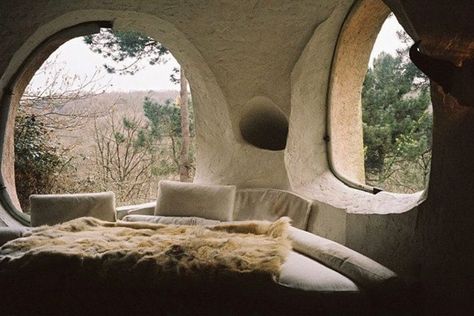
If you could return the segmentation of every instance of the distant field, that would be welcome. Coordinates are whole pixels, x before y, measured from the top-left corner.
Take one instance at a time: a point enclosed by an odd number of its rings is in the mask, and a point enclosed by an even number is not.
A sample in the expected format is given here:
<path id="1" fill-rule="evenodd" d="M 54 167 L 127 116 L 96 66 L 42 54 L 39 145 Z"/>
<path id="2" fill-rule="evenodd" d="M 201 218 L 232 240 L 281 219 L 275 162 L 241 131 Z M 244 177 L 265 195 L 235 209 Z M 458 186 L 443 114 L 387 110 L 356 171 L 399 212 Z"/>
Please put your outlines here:
<path id="1" fill-rule="evenodd" d="M 180 93 L 177 91 L 140 91 L 127 93 L 121 92 L 105 93 L 85 99 L 67 103 L 60 111 L 65 114 L 78 113 L 87 113 L 87 117 L 83 118 L 79 127 L 68 130 L 59 130 L 54 132 L 57 142 L 67 148 L 72 148 L 68 153 L 68 157 L 73 157 L 71 164 L 76 169 L 75 176 L 77 180 L 82 182 L 91 176 L 91 167 L 94 163 L 94 153 L 95 149 L 94 132 L 94 122 L 96 117 L 99 125 L 108 118 L 108 111 L 114 111 L 116 116 L 120 118 L 125 116 L 131 118 L 138 118 L 146 121 L 142 107 L 145 97 L 163 103 L 168 99 L 175 100 Z M 157 183 L 150 183 L 149 191 L 153 197 L 156 190 Z M 122 201 L 118 200 L 118 204 L 138 203 L 143 201 Z"/>
<path id="2" fill-rule="evenodd" d="M 119 118 L 124 116 L 142 119 L 145 119 L 142 106 L 143 100 L 147 97 L 163 104 L 168 99 L 175 100 L 180 91 L 167 90 L 169 91 L 140 91 L 125 93 L 127 92 L 117 92 L 105 93 L 88 98 L 68 103 L 61 109 L 62 113 L 66 114 L 87 112 L 91 117 L 82 119 L 80 128 L 69 130 L 61 130 L 54 132 L 59 142 L 67 147 L 73 147 L 71 153 L 77 156 L 90 156 L 94 148 L 94 117 L 98 118 L 100 124 L 101 117 L 105 117 L 109 111 L 114 111 Z"/>

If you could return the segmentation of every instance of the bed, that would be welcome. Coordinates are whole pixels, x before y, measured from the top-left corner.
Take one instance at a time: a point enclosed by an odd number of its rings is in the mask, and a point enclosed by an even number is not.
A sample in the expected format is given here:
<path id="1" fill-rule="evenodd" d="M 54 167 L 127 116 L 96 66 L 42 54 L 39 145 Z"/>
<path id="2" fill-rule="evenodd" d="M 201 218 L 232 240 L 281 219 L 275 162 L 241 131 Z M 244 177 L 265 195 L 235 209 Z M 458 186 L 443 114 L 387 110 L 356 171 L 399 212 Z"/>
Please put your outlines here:
<path id="1" fill-rule="evenodd" d="M 73 220 L 99 222 L 112 227 L 196 227 L 200 230 L 220 230 L 238 227 L 238 233 L 246 235 L 252 233 L 246 225 L 273 225 L 289 217 L 293 223 L 285 229 L 284 236 L 289 242 L 289 247 L 283 253 L 279 267 L 270 274 L 259 269 L 240 271 L 210 272 L 204 269 L 202 273 L 189 275 L 185 273 L 168 273 L 158 279 L 150 278 L 150 272 L 135 273 L 129 266 L 123 266 L 108 277 L 103 278 L 82 260 L 62 261 L 56 258 L 39 261 L 29 267 L 23 265 L 21 269 L 5 269 L 5 252 L 15 240 L 0 248 L 0 279 L 4 299 L 2 305 L 5 313 L 30 315 L 39 314 L 115 314 L 172 315 L 332 315 L 402 314 L 405 310 L 403 304 L 403 284 L 396 274 L 370 259 L 339 244 L 308 232 L 304 230 L 310 211 L 312 202 L 290 192 L 264 189 L 237 190 L 232 186 L 216 186 L 162 182 L 157 202 L 151 205 L 136 206 L 117 213 L 118 222 L 110 221 L 110 214 L 104 216 L 109 220 L 101 221 L 92 217 Z M 26 239 L 33 233 L 20 233 L 23 237 L 16 241 Z M 177 255 L 182 256 L 182 248 L 176 247 Z M 34 229 L 40 232 L 45 226 Z M 40 207 L 39 213 L 44 212 L 44 207 Z M 121 266 L 114 263 L 111 267 Z M 67 222 L 59 225 L 71 225 Z"/>

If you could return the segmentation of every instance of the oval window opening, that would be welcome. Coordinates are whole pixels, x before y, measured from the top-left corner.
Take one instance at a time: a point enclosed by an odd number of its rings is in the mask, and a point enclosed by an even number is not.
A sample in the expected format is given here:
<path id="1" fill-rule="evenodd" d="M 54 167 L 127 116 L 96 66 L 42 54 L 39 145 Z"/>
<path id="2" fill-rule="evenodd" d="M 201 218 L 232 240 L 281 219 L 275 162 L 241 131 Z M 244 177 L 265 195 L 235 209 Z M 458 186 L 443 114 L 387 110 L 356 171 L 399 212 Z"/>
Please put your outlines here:
<path id="1" fill-rule="evenodd" d="M 157 186 L 161 179 L 192 181 L 194 173 L 194 130 L 192 100 L 184 73 L 167 48 L 148 36 L 132 31 L 118 32 L 105 28 L 99 33 L 73 39 L 60 46 L 37 71 L 21 98 L 15 122 L 15 179 L 17 196 L 23 211 L 28 212 L 30 194 L 68 193 L 114 191 L 118 206 L 147 202 L 156 198 Z M 187 144 L 184 153 L 181 158 L 183 142 Z M 182 115 L 186 115 L 187 119 L 181 120 Z"/>

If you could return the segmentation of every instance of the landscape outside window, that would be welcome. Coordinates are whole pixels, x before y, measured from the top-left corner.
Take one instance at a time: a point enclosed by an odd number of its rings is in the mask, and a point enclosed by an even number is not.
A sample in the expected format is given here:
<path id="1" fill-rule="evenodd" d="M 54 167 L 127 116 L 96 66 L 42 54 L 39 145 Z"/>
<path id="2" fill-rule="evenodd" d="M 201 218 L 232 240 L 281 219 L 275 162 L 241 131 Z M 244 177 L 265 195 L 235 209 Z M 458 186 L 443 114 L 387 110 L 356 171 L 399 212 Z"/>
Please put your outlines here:
<path id="1" fill-rule="evenodd" d="M 66 43 L 53 53 L 37 72 L 22 96 L 16 118 L 15 133 L 15 178 L 18 197 L 23 210 L 28 211 L 28 198 L 30 194 L 67 193 L 109 191 L 115 192 L 118 205 L 133 204 L 147 202 L 156 198 L 158 182 L 163 178 L 191 182 L 194 174 L 194 132 L 192 102 L 184 72 L 168 50 L 158 42 L 142 34 L 134 32 L 114 32 L 109 29 L 104 29 L 98 34 L 74 39 Z"/>
<path id="2" fill-rule="evenodd" d="M 428 180 L 431 158 L 431 146 L 432 112 L 428 78 L 410 61 L 408 51 L 413 42 L 398 23 L 393 15 L 389 15 L 374 46 L 369 66 L 362 89 L 362 105 L 365 173 L 366 184 L 384 189 L 391 192 L 408 193 L 413 193 L 424 189 Z M 382 32 L 392 34 L 392 48 L 387 50 L 381 44 L 384 40 Z"/>
<path id="3" fill-rule="evenodd" d="M 151 201 L 156 198 L 158 182 L 162 179 L 192 181 L 194 170 L 194 131 L 192 101 L 185 75 L 166 47 L 145 35 L 134 32 L 115 32 L 104 28 L 101 33 L 71 40 L 60 47 L 39 69 L 21 99 L 15 125 L 15 174 L 17 193 L 23 210 L 28 211 L 28 196 L 33 194 L 93 192 L 109 190 L 115 192 L 118 206 Z M 394 192 L 412 193 L 424 189 L 429 172 L 431 156 L 431 136 L 432 118 L 428 80 L 408 59 L 408 49 L 413 43 L 391 15 L 384 25 L 374 48 L 362 91 L 363 129 L 366 184 Z M 386 42 L 393 42 L 387 50 Z M 390 35 L 382 34 L 388 28 Z"/>

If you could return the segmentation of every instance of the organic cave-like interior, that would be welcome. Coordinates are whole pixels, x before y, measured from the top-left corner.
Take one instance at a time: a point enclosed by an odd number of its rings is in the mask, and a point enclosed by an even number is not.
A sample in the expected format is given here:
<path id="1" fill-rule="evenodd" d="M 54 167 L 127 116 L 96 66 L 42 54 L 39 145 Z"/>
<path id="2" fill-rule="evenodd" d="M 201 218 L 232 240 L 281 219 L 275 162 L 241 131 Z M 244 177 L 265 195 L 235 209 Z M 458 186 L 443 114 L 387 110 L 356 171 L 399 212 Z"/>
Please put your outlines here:
<path id="1" fill-rule="evenodd" d="M 157 315 L 473 315 L 474 141 L 474 2 L 465 0 L 453 1 L 402 0 L 216 1 L 119 0 L 35 1 L 0 1 L 0 247 L 0 315 L 144 314 Z M 193 183 L 162 181 L 154 202 L 116 207 L 113 192 L 104 192 L 31 196 L 32 213 L 22 212 L 15 187 L 14 125 L 20 97 L 37 69 L 62 44 L 75 37 L 97 33 L 103 27 L 121 31 L 134 30 L 157 39 L 170 50 L 185 71 L 192 90 L 196 151 L 196 168 Z M 380 28 L 391 12 L 415 43 L 410 50 L 410 59 L 429 79 L 433 119 L 431 163 L 426 190 L 408 194 L 387 192 L 365 183 L 361 94 L 369 57 Z"/>

